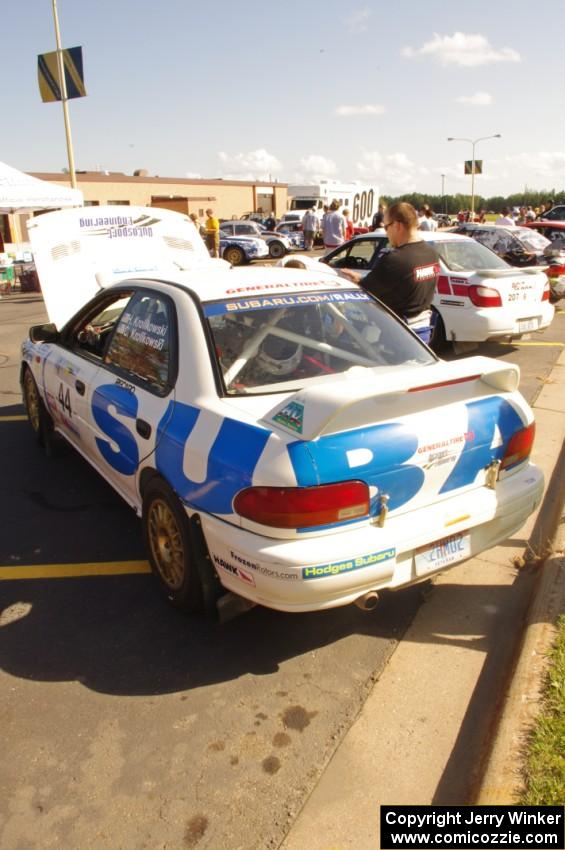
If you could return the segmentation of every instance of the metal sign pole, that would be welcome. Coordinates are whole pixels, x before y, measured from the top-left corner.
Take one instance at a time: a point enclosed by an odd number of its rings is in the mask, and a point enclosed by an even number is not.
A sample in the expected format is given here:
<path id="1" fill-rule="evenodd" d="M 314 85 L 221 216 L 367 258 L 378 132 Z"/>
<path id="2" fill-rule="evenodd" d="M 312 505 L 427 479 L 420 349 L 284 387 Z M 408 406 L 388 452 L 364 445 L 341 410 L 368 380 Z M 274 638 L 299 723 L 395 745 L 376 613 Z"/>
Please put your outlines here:
<path id="1" fill-rule="evenodd" d="M 63 109 L 68 157 L 70 175 L 72 188 L 77 188 L 72 141 L 68 108 L 68 104 L 63 55 L 62 51 L 57 11 L 56 0 L 52 0 L 53 13 L 55 30 L 58 66 L 59 72 L 59 79 Z"/>

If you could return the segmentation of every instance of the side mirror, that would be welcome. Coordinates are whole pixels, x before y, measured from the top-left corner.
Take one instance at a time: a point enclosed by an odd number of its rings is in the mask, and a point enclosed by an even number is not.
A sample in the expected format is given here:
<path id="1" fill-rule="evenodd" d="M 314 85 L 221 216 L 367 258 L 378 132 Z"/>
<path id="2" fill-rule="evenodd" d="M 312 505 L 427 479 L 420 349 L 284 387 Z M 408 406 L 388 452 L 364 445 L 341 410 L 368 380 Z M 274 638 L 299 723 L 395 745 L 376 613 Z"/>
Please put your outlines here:
<path id="1" fill-rule="evenodd" d="M 54 323 L 47 323 L 45 324 L 32 326 L 29 331 L 29 337 L 32 342 L 56 342 L 59 337 L 59 332 Z"/>

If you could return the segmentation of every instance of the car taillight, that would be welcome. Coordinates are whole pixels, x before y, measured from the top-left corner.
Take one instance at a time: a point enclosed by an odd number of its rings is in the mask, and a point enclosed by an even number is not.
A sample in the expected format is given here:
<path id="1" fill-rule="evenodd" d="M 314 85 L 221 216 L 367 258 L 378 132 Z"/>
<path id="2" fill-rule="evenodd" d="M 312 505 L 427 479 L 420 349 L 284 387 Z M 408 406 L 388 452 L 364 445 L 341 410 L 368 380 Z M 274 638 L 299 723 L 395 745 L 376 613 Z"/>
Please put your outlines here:
<path id="1" fill-rule="evenodd" d="M 502 459 L 501 460 L 501 469 L 507 469 L 527 459 L 531 452 L 535 435 L 535 424 L 533 421 L 530 425 L 514 433 L 509 441 Z"/>
<path id="2" fill-rule="evenodd" d="M 340 483 L 300 488 L 286 487 L 281 488 L 261 486 L 247 488 L 238 493 L 234 500 L 234 511 L 241 516 L 263 525 L 278 528 L 304 528 L 339 523 L 361 518 L 368 515 L 370 506 L 369 488 L 363 481 L 353 480 Z"/>
<path id="3" fill-rule="evenodd" d="M 475 284 L 468 287 L 468 292 L 471 302 L 478 307 L 498 307 L 502 306 L 502 300 L 500 294 L 496 289 L 489 287 Z"/>
<path id="4" fill-rule="evenodd" d="M 565 265 L 559 264 L 552 264 L 547 268 L 546 272 L 549 277 L 558 277 L 565 274 Z"/>
<path id="5" fill-rule="evenodd" d="M 549 279 L 546 279 L 544 286 L 544 287 L 541 300 L 544 301 L 549 301 L 550 299 L 550 295 L 551 289 Z"/>

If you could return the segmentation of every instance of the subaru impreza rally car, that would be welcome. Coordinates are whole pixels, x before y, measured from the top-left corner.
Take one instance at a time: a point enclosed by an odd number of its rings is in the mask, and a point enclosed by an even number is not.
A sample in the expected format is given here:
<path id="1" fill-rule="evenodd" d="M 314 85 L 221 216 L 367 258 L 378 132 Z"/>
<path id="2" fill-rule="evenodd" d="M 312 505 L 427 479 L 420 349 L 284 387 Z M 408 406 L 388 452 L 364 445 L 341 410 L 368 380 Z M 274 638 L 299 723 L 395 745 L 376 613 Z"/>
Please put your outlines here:
<path id="1" fill-rule="evenodd" d="M 232 265 L 240 265 L 258 259 L 263 259 L 269 256 L 269 248 L 267 243 L 262 239 L 258 237 L 246 236 L 233 236 L 226 233 L 220 228 L 220 254 L 226 261 Z"/>
<path id="2" fill-rule="evenodd" d="M 471 343 L 520 337 L 525 334 L 546 328 L 554 317 L 554 308 L 550 301 L 550 287 L 547 275 L 541 268 L 514 268 L 490 249 L 466 236 L 444 231 L 433 232 L 421 231 L 418 236 L 433 245 L 440 257 L 440 275 L 432 304 L 433 318 L 433 335 L 430 345 L 439 350 L 449 341 Z M 321 262 L 335 269 L 354 269 L 364 276 L 376 265 L 383 252 L 389 249 L 387 233 L 382 229 L 354 238 L 326 255 Z"/>
<path id="3" fill-rule="evenodd" d="M 194 612 L 222 589 L 271 608 L 294 612 L 328 608 L 372 598 L 378 590 L 411 585 L 481 552 L 515 533 L 541 500 L 542 473 L 529 459 L 535 432 L 532 411 L 518 391 L 518 367 L 479 356 L 459 362 L 442 362 L 396 317 L 368 293 L 330 272 L 279 268 L 230 268 L 223 260 L 211 260 L 188 218 L 165 210 L 98 208 L 90 220 L 81 209 L 47 214 L 31 222 L 30 234 L 51 323 L 33 327 L 22 348 L 21 383 L 31 425 L 39 442 L 49 443 L 55 430 L 77 449 L 141 517 L 151 566 L 164 592 L 175 605 Z"/>

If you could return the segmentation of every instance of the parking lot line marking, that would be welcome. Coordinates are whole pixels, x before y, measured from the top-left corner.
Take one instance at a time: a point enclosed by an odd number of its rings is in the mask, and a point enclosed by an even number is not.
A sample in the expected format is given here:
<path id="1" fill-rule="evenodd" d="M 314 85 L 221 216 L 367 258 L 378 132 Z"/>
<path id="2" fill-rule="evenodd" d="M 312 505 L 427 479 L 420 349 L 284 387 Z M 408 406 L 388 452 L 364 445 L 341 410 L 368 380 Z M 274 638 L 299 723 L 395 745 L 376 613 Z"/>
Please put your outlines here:
<path id="1" fill-rule="evenodd" d="M 138 561 L 104 562 L 98 563 L 62 564 L 0 566 L 0 580 L 21 579 L 67 578 L 78 577 L 136 574 L 150 573 L 150 566 L 148 562 L 140 560 Z"/>
<path id="2" fill-rule="evenodd" d="M 5 415 L 7 416 L 0 415 L 0 421 L 8 422 L 15 421 L 24 421 L 28 419 L 27 415 Z"/>
<path id="3" fill-rule="evenodd" d="M 508 346 L 526 346 L 549 347 L 565 347 L 565 343 L 559 342 L 533 342 L 535 341 L 527 342 L 529 341 L 522 342 L 517 341 L 513 342 L 501 342 L 497 344 Z"/>

